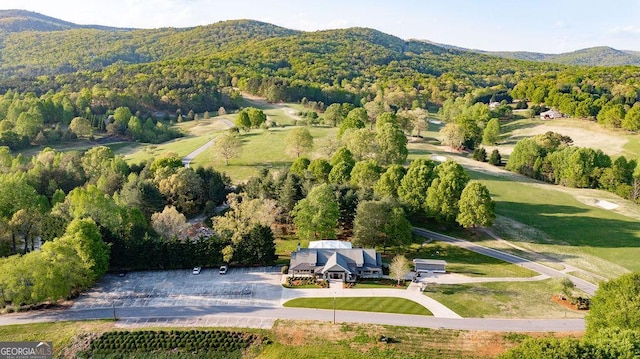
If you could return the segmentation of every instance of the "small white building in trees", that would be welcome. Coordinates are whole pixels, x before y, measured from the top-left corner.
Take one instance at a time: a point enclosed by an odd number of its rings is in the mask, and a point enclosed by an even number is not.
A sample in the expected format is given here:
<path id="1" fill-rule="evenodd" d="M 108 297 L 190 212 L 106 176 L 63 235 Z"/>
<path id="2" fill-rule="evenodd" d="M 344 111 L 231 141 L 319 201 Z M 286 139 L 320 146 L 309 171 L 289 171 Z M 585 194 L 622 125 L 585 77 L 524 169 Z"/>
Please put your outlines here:
<path id="1" fill-rule="evenodd" d="M 554 109 L 550 109 L 550 110 L 543 112 L 540 113 L 540 118 L 543 119 L 551 119 L 562 118 L 565 116 L 562 113 Z"/>

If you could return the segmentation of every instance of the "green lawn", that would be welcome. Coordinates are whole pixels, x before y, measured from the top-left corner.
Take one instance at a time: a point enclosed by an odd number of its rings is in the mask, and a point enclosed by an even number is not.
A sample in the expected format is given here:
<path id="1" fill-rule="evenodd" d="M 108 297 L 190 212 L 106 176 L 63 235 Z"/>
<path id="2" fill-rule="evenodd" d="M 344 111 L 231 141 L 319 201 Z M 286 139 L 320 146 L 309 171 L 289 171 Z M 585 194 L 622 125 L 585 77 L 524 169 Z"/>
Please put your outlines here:
<path id="1" fill-rule="evenodd" d="M 342 310 L 391 313 L 404 314 L 427 315 L 433 315 L 430 311 L 421 305 L 408 299 L 392 297 L 341 297 L 335 299 L 335 310 Z M 284 307 L 294 307 L 324 309 L 334 309 L 334 298 L 297 298 L 284 303 Z"/>
<path id="2" fill-rule="evenodd" d="M 299 243 L 301 248 L 308 248 L 309 244 L 309 240 L 305 239 L 300 239 L 293 235 L 284 235 L 279 237 L 275 238 L 276 254 L 278 257 L 277 264 L 288 265 L 290 261 L 290 254 L 296 250 Z"/>
<path id="3" fill-rule="evenodd" d="M 216 136 L 212 135 L 205 135 L 207 136 L 187 137 L 180 138 L 161 144 L 134 144 L 130 147 L 124 146 L 117 148 L 115 152 L 119 154 L 124 154 L 126 161 L 131 164 L 135 163 L 139 163 L 146 160 L 152 161 L 157 158 L 170 153 L 181 157 L 185 156 L 203 145 Z"/>
<path id="4" fill-rule="evenodd" d="M 615 277 L 626 270 L 610 263 L 614 263 L 632 271 L 640 271 L 640 262 L 636 259 L 640 257 L 640 223 L 636 220 L 599 207 L 587 205 L 577 200 L 571 195 L 554 186 L 511 181 L 504 178 L 470 171 L 471 178 L 479 180 L 488 187 L 496 204 L 496 213 L 525 225 L 532 229 L 528 232 L 521 228 L 510 226 L 508 222 L 499 220 L 494 230 L 504 237 L 541 253 L 560 257 L 583 268 L 608 277 Z M 612 194 L 601 192 L 602 198 L 611 198 Z"/>
<path id="5" fill-rule="evenodd" d="M 243 142 L 242 154 L 239 158 L 231 159 L 228 166 L 224 166 L 224 160 L 216 154 L 213 148 L 208 149 L 198 156 L 192 161 L 192 166 L 201 166 L 206 167 L 211 166 L 217 170 L 225 173 L 231 177 L 234 182 L 243 181 L 256 174 L 260 168 L 276 169 L 289 167 L 295 158 L 286 154 L 286 139 L 287 133 L 295 127 L 286 127 L 284 128 L 273 128 L 268 130 L 254 129 L 247 133 L 242 133 L 241 138 Z M 329 136 L 334 137 L 337 131 L 337 128 L 313 127 L 308 128 L 313 137 L 317 148 L 323 139 Z M 314 159 L 314 154 L 312 153 L 306 156 Z"/>
<path id="6" fill-rule="evenodd" d="M 427 286 L 424 294 L 437 300 L 463 317 L 496 318 L 578 318 L 584 317 L 585 313 L 568 309 L 552 301 L 552 295 L 560 293 L 559 279 L 548 279 L 543 281 L 523 282 L 496 282 L 453 285 L 435 284 Z"/>
<path id="7" fill-rule="evenodd" d="M 383 279 L 376 280 L 359 280 L 353 288 L 356 289 L 367 289 L 371 288 L 380 289 L 399 289 L 397 288 L 403 289 L 407 288 L 409 281 L 400 281 L 400 287 L 397 286 L 398 282 L 396 280 L 388 279 Z"/>
<path id="8" fill-rule="evenodd" d="M 396 248 L 392 248 L 392 253 L 399 253 L 404 255 L 411 261 L 416 258 L 429 259 L 438 259 L 445 260 L 447 264 L 446 268 L 448 272 L 461 274 L 473 277 L 531 277 L 538 274 L 523 267 L 470 251 L 462 248 L 439 242 L 433 242 L 424 244 L 413 244 L 409 247 Z M 389 255 L 388 260 L 390 261 L 393 255 Z"/>

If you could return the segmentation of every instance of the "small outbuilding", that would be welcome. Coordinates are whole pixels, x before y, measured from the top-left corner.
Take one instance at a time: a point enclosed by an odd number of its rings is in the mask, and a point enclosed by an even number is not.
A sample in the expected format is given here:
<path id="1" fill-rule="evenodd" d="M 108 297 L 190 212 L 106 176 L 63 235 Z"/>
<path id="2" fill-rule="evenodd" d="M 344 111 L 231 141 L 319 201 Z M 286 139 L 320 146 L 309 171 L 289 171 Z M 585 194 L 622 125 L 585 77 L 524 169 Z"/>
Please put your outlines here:
<path id="1" fill-rule="evenodd" d="M 565 116 L 562 113 L 554 109 L 550 109 L 550 110 L 540 113 L 540 118 L 543 119 L 549 119 L 562 118 Z"/>
<path id="2" fill-rule="evenodd" d="M 414 259 L 413 261 L 415 266 L 415 270 L 416 274 L 423 273 L 446 273 L 446 261 L 442 260 L 430 259 Z"/>

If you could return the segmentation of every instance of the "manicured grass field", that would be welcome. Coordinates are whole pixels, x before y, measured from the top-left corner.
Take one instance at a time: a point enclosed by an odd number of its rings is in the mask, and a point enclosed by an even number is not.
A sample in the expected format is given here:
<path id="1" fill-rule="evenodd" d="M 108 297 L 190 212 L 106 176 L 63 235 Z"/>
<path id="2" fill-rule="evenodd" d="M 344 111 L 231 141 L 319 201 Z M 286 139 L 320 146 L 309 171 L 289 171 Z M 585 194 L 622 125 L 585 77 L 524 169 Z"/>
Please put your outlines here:
<path id="1" fill-rule="evenodd" d="M 496 213 L 526 225 L 533 229 L 530 236 L 522 237 L 524 231 L 498 223 L 494 230 L 505 238 L 519 242 L 518 244 L 552 256 L 558 256 L 583 268 L 607 277 L 616 277 L 626 270 L 635 271 L 640 270 L 640 246 L 640 223 L 636 220 L 596 206 L 590 206 L 579 201 L 573 196 L 551 185 L 524 183 L 508 180 L 504 178 L 476 172 L 469 172 L 473 179 L 477 179 L 487 186 L 496 202 Z M 612 195 L 602 191 L 605 198 Z M 614 263 L 625 268 L 610 264 Z"/>
<path id="2" fill-rule="evenodd" d="M 495 318 L 584 318 L 585 312 L 568 309 L 552 301 L 552 295 L 560 293 L 559 281 L 554 278 L 541 281 L 525 282 L 500 282 L 451 285 L 435 284 L 426 286 L 425 294 L 440 302 L 454 311 L 464 317 Z"/>
<path id="3" fill-rule="evenodd" d="M 383 279 L 376 280 L 359 280 L 353 288 L 356 289 L 368 289 L 372 288 L 379 289 L 403 289 L 407 288 L 409 281 L 405 280 L 400 282 L 400 286 L 396 285 L 398 284 L 397 280 L 389 279 Z"/>
<path id="4" fill-rule="evenodd" d="M 228 166 L 224 166 L 224 160 L 218 156 L 213 148 L 208 149 L 194 159 L 192 163 L 194 167 L 201 166 L 206 167 L 211 166 L 217 170 L 226 173 L 235 182 L 243 181 L 258 173 L 260 168 L 276 169 L 289 167 L 295 158 L 286 154 L 287 143 L 286 139 L 287 133 L 295 127 L 286 127 L 284 128 L 273 128 L 268 130 L 254 129 L 247 133 L 241 133 L 241 138 L 243 142 L 242 154 L 239 158 L 231 159 Z M 320 146 L 323 139 L 327 137 L 335 137 L 337 128 L 313 127 L 308 128 L 314 139 L 316 150 Z M 315 158 L 313 153 L 305 155 L 311 159 Z"/>
<path id="5" fill-rule="evenodd" d="M 393 252 L 405 255 L 411 261 L 416 258 L 427 259 L 438 259 L 445 260 L 447 264 L 446 268 L 448 272 L 461 274 L 473 277 L 531 277 L 538 274 L 525 268 L 493 258 L 482 255 L 462 248 L 439 242 L 433 242 L 422 244 L 413 244 L 409 247 L 397 248 L 392 249 Z M 389 255 L 388 262 L 393 256 Z"/>
<path id="6" fill-rule="evenodd" d="M 392 297 L 341 297 L 335 299 L 335 310 L 342 310 L 393 313 L 402 314 L 433 315 L 430 311 L 421 305 L 408 299 Z M 334 298 L 297 298 L 284 303 L 284 307 L 294 307 L 324 309 L 334 309 Z"/>
<path id="7" fill-rule="evenodd" d="M 159 145 L 148 144 L 142 145 L 136 144 L 132 144 L 132 147 L 119 147 L 115 152 L 119 154 L 124 154 L 126 161 L 131 164 L 138 163 L 145 161 L 152 161 L 157 158 L 170 153 L 181 157 L 185 156 L 206 143 L 215 136 L 213 135 L 206 135 L 208 136 L 188 137 L 179 138 Z"/>

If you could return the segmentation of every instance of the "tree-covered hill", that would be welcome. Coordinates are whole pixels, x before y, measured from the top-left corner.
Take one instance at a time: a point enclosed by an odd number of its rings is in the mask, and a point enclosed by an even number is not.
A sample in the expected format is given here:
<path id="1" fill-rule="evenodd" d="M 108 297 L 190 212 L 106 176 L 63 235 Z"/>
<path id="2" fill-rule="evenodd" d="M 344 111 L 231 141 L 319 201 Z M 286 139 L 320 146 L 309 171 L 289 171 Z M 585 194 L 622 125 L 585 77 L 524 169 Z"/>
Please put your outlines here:
<path id="1" fill-rule="evenodd" d="M 618 50 L 610 47 L 603 46 L 577 50 L 572 52 L 557 54 L 549 54 L 529 52 L 483 52 L 487 54 L 508 58 L 525 60 L 551 62 L 555 63 L 571 65 L 598 66 L 640 65 L 640 55 L 631 51 Z"/>
<path id="2" fill-rule="evenodd" d="M 0 31 L 0 79 L 15 76 L 26 76 L 30 77 L 73 72 L 83 70 L 98 70 L 114 63 L 125 64 L 133 64 L 200 56 L 206 56 L 241 43 L 259 41 L 267 38 L 294 35 L 296 31 L 261 22 L 248 20 L 239 20 L 220 22 L 215 24 L 190 28 L 132 29 L 120 29 L 116 31 L 112 28 L 94 28 L 62 22 L 52 22 L 52 28 L 34 26 L 23 31 Z M 34 17 L 24 20 L 30 22 L 38 21 L 39 17 Z"/>
<path id="3" fill-rule="evenodd" d="M 466 52 L 473 52 L 510 59 L 554 63 L 568 65 L 595 66 L 611 66 L 640 65 L 640 51 L 620 50 L 605 46 L 596 47 L 581 49 L 570 52 L 555 54 L 524 51 L 489 51 L 477 49 L 469 49 L 451 45 L 438 43 L 427 40 L 414 40 L 418 42 L 448 49 Z"/>
<path id="4" fill-rule="evenodd" d="M 114 30 L 125 30 L 123 29 L 97 25 L 80 25 L 54 18 L 34 12 L 23 10 L 0 10 L 0 30 L 11 33 L 15 32 L 32 31 L 55 31 L 82 28 L 89 28 L 116 31 Z"/>
<path id="5" fill-rule="evenodd" d="M 237 20 L 183 29 L 168 28 L 113 31 L 79 28 L 55 31 L 28 31 L 4 34 L 0 56 L 0 93 L 27 94 L 48 98 L 58 93 L 58 103 L 63 97 L 76 106 L 74 116 L 105 115 L 119 107 L 127 107 L 145 117 L 155 111 L 215 111 L 220 107 L 237 108 L 237 89 L 265 97 L 270 101 L 313 101 L 320 112 L 332 103 L 350 103 L 358 107 L 370 101 L 392 111 L 417 107 L 435 109 L 460 97 L 467 107 L 480 102 L 522 99 L 521 104 L 533 103 L 538 108 L 553 107 L 570 116 L 595 119 L 606 125 L 635 131 L 640 129 L 640 75 L 634 66 L 602 67 L 573 66 L 544 62 L 509 59 L 413 40 L 407 41 L 373 29 L 355 28 L 309 32 L 293 31 L 270 24 L 248 20 Z M 11 120 L 4 125 L 11 130 L 19 112 L 12 112 Z"/>

